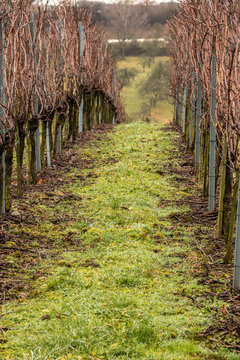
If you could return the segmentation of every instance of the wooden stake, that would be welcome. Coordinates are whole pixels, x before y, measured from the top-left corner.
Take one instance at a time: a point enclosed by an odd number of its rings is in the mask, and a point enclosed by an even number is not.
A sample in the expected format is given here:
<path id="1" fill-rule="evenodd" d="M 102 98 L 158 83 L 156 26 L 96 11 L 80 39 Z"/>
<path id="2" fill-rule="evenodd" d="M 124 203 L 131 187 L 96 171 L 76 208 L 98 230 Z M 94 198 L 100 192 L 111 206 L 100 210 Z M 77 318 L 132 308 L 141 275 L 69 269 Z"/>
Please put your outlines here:
<path id="1" fill-rule="evenodd" d="M 188 85 L 187 80 L 188 62 L 188 35 L 187 33 L 186 39 L 186 43 L 185 60 L 185 75 L 184 84 L 183 99 L 183 103 L 182 120 L 182 131 L 185 135 L 186 131 L 186 119 L 187 107 L 187 103 Z"/>
<path id="2" fill-rule="evenodd" d="M 51 165 L 51 154 L 50 139 L 49 123 L 49 121 L 47 121 L 46 124 L 46 141 L 47 157 L 47 166 L 50 167 Z"/>
<path id="3" fill-rule="evenodd" d="M 227 235 L 226 240 L 226 253 L 224 259 L 224 263 L 229 263 L 232 259 L 232 248 L 233 232 L 236 221 L 237 204 L 238 200 L 238 194 L 239 174 L 239 170 L 237 170 L 236 173 L 236 181 L 234 186 L 232 202 L 231 210 L 231 214 L 229 222 L 229 226 Z"/>
<path id="4" fill-rule="evenodd" d="M 190 116 L 190 126 L 189 143 L 189 148 L 192 148 L 192 139 L 194 131 L 195 113 L 196 109 L 195 98 L 195 91 L 194 89 L 190 102 L 190 109 L 191 107 Z M 196 87 L 195 86 L 195 78 L 193 73 L 192 78 L 192 88 Z"/>
<path id="5" fill-rule="evenodd" d="M 197 99 L 196 118 L 196 126 L 195 145 L 195 169 L 197 170 L 199 166 L 200 160 L 200 123 L 202 116 L 202 86 L 200 78 L 198 81 L 197 92 Z"/>
<path id="6" fill-rule="evenodd" d="M 84 78 L 83 60 L 84 44 L 84 28 L 81 21 L 79 23 L 79 50 L 80 60 L 81 76 L 81 84 L 83 84 Z"/>
<path id="7" fill-rule="evenodd" d="M 214 42 L 212 54 L 211 75 L 211 107 L 210 112 L 211 110 L 210 129 L 210 135 L 209 158 L 209 207 L 208 205 L 209 211 L 213 211 L 215 208 L 215 202 L 216 180 L 215 176 L 216 168 L 216 135 L 215 126 L 217 121 L 216 116 L 216 58 L 215 37 L 213 40 Z"/>
<path id="8" fill-rule="evenodd" d="M 60 120 L 60 116 L 61 115 L 57 114 L 57 145 L 56 150 L 57 154 L 60 154 L 62 150 L 62 125 Z"/>
<path id="9" fill-rule="evenodd" d="M 39 172 L 41 171 L 41 157 L 40 138 L 40 125 L 38 120 L 34 120 L 38 122 L 38 124 L 37 128 L 35 132 L 35 139 L 36 165 L 36 171 Z M 34 72 L 35 82 L 36 84 L 37 76 L 37 58 L 36 49 L 34 41 L 35 30 L 34 27 L 34 14 L 32 14 L 31 17 L 30 30 L 32 42 L 32 48 L 34 59 Z M 38 98 L 36 92 L 36 91 L 33 92 L 34 110 L 34 115 L 37 116 L 38 114 Z"/>

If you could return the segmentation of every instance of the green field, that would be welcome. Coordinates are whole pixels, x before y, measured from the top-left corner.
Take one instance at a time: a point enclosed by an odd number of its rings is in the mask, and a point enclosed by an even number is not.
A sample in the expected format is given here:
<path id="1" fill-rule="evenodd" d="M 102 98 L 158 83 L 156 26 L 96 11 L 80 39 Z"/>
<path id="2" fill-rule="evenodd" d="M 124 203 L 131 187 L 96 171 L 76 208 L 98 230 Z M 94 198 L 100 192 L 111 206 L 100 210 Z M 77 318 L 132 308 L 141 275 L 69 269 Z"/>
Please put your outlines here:
<path id="1" fill-rule="evenodd" d="M 138 92 L 138 84 L 146 78 L 149 74 L 154 66 L 154 63 L 150 68 L 146 66 L 143 72 L 142 61 L 144 60 L 140 57 L 128 57 L 124 60 L 118 60 L 118 68 L 136 68 L 139 72 L 135 79 L 131 81 L 130 85 L 123 88 L 121 94 L 122 101 L 124 105 L 127 116 L 130 121 L 135 121 L 141 119 L 140 113 L 142 104 L 144 100 Z M 173 107 L 170 97 L 169 100 L 158 102 L 156 107 L 152 109 L 151 118 L 152 122 L 162 124 L 167 123 L 172 120 L 173 114 Z M 169 57 L 164 56 L 155 58 L 155 64 L 159 61 L 168 61 Z M 166 89 L 166 93 L 170 90 Z"/>

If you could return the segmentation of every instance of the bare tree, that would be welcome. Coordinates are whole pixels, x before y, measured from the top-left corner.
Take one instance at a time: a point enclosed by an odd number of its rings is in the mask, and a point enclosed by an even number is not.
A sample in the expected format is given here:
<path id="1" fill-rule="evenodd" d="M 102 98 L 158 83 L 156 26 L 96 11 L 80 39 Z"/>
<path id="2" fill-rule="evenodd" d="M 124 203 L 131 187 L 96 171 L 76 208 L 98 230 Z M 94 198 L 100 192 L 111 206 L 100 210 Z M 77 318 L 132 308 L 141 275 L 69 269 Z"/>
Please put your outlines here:
<path id="1" fill-rule="evenodd" d="M 110 20 L 110 24 L 114 35 L 119 41 L 122 51 L 122 57 L 125 58 L 125 48 L 127 41 L 136 38 L 141 31 L 147 24 L 147 14 L 145 10 L 145 6 L 140 4 L 136 5 L 131 4 L 129 0 L 124 0 L 112 5 L 109 16 Z"/>
<path id="2" fill-rule="evenodd" d="M 146 80 L 140 83 L 139 90 L 140 95 L 142 95 L 147 101 L 148 106 L 149 104 L 150 113 L 152 108 L 152 107 L 156 106 L 156 102 L 164 100 L 167 98 L 167 90 L 169 87 L 169 64 L 168 62 L 164 63 L 160 61 L 155 66 L 150 74 L 146 79 Z"/>

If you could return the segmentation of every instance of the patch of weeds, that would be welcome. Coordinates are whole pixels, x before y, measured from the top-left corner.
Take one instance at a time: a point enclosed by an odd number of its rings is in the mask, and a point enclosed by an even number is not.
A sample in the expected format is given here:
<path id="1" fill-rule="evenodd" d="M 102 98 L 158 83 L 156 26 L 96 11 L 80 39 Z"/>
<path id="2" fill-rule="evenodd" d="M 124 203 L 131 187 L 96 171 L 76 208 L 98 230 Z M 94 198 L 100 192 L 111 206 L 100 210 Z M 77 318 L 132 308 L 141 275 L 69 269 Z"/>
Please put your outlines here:
<path id="1" fill-rule="evenodd" d="M 131 339 L 131 341 L 138 343 L 142 343 L 148 345 L 155 345 L 158 339 L 157 331 L 154 325 L 150 324 L 149 321 L 143 321 L 143 322 L 128 329 L 127 334 L 127 338 Z"/>
<path id="2" fill-rule="evenodd" d="M 140 286 L 141 284 L 141 280 L 133 276 L 127 274 L 123 274 L 125 275 L 120 276 L 116 279 L 116 283 L 121 286 L 132 287 Z"/>
<path id="3" fill-rule="evenodd" d="M 116 298 L 112 301 L 111 306 L 113 308 L 121 308 L 119 309 L 126 308 L 135 308 L 137 305 L 136 301 L 134 299 L 127 296 L 123 294 L 120 295 L 120 296 Z"/>
<path id="4" fill-rule="evenodd" d="M 121 200 L 120 198 L 112 197 L 111 201 L 110 199 L 110 204 L 109 204 L 112 209 L 115 210 L 119 209 L 121 204 Z"/>
<path id="5" fill-rule="evenodd" d="M 78 277 L 74 277 L 71 269 L 65 268 L 59 272 L 55 275 L 50 277 L 47 281 L 45 285 L 46 292 L 47 291 L 53 291 L 65 289 L 67 290 L 68 287 L 71 287 L 78 286 L 79 288 L 84 287 L 83 283 L 80 281 Z"/>

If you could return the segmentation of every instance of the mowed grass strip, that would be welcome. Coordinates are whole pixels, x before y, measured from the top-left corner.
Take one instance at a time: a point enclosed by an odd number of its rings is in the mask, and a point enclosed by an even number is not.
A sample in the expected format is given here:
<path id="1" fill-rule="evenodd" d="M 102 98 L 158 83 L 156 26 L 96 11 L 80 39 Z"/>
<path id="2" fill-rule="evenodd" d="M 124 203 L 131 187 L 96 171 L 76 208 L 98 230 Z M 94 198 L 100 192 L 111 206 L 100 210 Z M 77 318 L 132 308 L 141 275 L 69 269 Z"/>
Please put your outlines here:
<path id="1" fill-rule="evenodd" d="M 224 349 L 210 350 L 198 334 L 210 324 L 212 312 L 224 305 L 215 298 L 203 297 L 200 306 L 196 306 L 190 298 L 180 294 L 206 293 L 206 287 L 197 285 L 197 279 L 193 277 L 189 259 L 197 256 L 191 248 L 191 232 L 182 226 L 173 225 L 168 217 L 172 214 L 184 213 L 187 208 L 172 206 L 175 200 L 187 195 L 172 175 L 158 169 L 166 169 L 170 161 L 173 166 L 178 167 L 178 154 L 171 142 L 178 134 L 168 133 L 155 124 L 133 123 L 119 126 L 103 140 L 91 140 L 86 148 L 81 150 L 81 156 L 95 160 L 95 168 L 82 170 L 78 179 L 59 190 L 79 196 L 79 201 L 64 200 L 50 207 L 42 204 L 41 209 L 46 218 L 34 230 L 36 235 L 50 232 L 49 221 L 54 215 L 74 214 L 76 218 L 55 230 L 54 236 L 59 237 L 69 234 L 79 246 L 74 249 L 80 251 L 64 251 L 60 259 L 43 260 L 43 268 L 51 269 L 51 276 L 42 278 L 36 282 L 33 292 L 25 299 L 6 304 L 2 309 L 1 322 L 6 331 L 2 331 L 0 345 L 1 359 L 22 360 L 78 359 L 89 360 L 107 359 L 136 360 L 239 359 L 239 355 Z M 77 171 L 73 168 L 70 174 L 64 176 L 71 176 Z M 83 176 L 90 181 L 82 183 Z M 48 237 L 54 242 L 52 233 Z"/>

